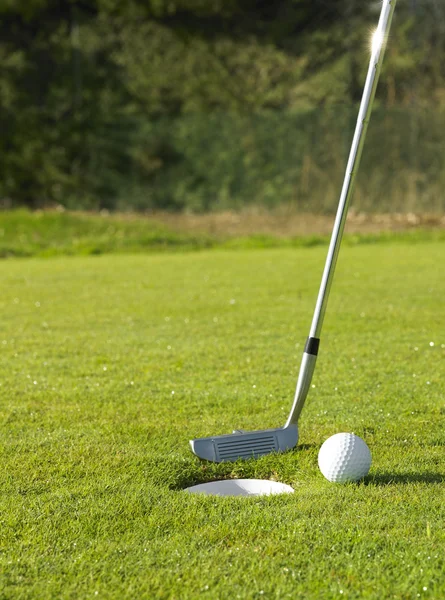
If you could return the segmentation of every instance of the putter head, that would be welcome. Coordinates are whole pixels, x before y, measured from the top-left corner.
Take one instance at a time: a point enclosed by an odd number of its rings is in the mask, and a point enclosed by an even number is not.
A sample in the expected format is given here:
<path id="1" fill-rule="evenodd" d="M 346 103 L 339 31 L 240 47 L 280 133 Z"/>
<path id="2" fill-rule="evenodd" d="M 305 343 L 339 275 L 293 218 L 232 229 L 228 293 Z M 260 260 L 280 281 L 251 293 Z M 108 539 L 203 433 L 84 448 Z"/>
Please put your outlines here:
<path id="1" fill-rule="evenodd" d="M 298 439 L 298 429 L 296 425 L 292 424 L 282 428 L 272 429 L 250 432 L 244 432 L 236 431 L 230 434 L 197 439 L 190 441 L 191 449 L 199 458 L 214 462 L 218 462 L 235 461 L 239 459 L 244 459 L 255 458 L 275 452 L 283 452 L 296 446 Z"/>

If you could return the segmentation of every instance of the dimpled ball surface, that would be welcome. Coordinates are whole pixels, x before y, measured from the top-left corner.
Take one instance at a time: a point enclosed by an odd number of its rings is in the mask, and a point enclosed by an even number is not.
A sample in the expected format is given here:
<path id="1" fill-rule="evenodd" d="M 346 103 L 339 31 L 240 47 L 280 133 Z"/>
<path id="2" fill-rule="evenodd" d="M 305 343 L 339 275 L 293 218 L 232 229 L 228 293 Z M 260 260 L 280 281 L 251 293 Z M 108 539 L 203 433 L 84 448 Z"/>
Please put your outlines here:
<path id="1" fill-rule="evenodd" d="M 371 454 L 369 448 L 363 439 L 351 433 L 339 433 L 332 436 L 325 441 L 319 450 L 318 461 L 319 467 L 322 473 L 329 481 L 337 483 L 344 483 L 350 481 L 358 481 L 368 474 L 371 464 Z"/>

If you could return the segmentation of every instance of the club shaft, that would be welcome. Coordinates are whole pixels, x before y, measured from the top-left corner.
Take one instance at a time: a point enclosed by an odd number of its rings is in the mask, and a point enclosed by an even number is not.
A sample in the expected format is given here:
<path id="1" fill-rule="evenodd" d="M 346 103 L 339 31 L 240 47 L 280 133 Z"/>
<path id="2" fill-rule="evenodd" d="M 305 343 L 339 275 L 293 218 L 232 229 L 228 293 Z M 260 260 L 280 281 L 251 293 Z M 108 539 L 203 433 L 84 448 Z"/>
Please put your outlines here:
<path id="1" fill-rule="evenodd" d="M 322 327 L 330 290 L 332 283 L 350 202 L 359 165 L 381 68 L 386 44 L 396 3 L 396 0 L 384 0 L 382 7 L 376 37 L 382 41 L 375 44 L 373 49 L 355 130 L 337 212 L 319 292 L 310 332 L 310 337 L 319 339 Z"/>
<path id="2" fill-rule="evenodd" d="M 318 344 L 341 243 L 349 205 L 352 195 L 366 134 L 381 68 L 386 45 L 397 0 L 383 0 L 378 27 L 375 35 L 370 62 L 347 166 L 332 234 L 309 336 L 300 368 L 293 405 L 285 427 L 296 424 L 303 408 L 310 386 L 316 363 Z"/>

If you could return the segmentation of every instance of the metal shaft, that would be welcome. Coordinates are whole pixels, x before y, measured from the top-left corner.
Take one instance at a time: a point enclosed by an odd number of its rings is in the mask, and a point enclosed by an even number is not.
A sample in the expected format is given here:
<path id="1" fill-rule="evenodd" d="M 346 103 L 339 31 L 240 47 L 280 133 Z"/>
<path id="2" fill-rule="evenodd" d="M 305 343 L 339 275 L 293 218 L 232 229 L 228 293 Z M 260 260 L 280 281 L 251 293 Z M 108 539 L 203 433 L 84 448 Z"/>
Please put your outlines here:
<path id="1" fill-rule="evenodd" d="M 303 407 L 310 385 L 315 367 L 318 344 L 341 243 L 350 200 L 353 192 L 354 184 L 359 165 L 366 134 L 379 77 L 388 36 L 397 0 L 383 0 L 378 27 L 374 35 L 370 62 L 354 135 L 330 243 L 307 345 L 304 352 L 299 374 L 293 407 L 289 416 L 286 426 L 296 423 Z"/>
<path id="2" fill-rule="evenodd" d="M 371 58 L 351 149 L 330 244 L 309 337 L 319 338 L 322 326 L 341 242 L 350 200 L 352 195 L 366 134 L 381 68 L 387 39 L 395 6 L 397 0 L 384 0 L 381 11 L 378 27 L 375 34 Z"/>

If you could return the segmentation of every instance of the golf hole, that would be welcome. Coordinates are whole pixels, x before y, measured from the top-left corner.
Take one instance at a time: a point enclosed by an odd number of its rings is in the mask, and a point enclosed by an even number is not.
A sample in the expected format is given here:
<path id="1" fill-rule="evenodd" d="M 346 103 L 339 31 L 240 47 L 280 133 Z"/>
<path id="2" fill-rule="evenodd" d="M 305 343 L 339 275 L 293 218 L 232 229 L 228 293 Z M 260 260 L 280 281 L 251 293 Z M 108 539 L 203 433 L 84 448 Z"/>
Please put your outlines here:
<path id="1" fill-rule="evenodd" d="M 278 482 L 266 480 L 250 479 L 236 479 L 232 480 L 224 480 L 216 481 L 195 485 L 184 490 L 189 493 L 193 493 L 218 496 L 236 496 L 251 497 L 269 495 L 286 494 L 293 493 L 294 489 L 288 485 Z"/>

